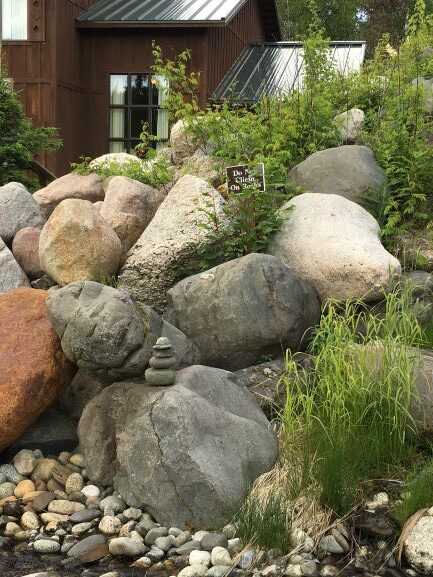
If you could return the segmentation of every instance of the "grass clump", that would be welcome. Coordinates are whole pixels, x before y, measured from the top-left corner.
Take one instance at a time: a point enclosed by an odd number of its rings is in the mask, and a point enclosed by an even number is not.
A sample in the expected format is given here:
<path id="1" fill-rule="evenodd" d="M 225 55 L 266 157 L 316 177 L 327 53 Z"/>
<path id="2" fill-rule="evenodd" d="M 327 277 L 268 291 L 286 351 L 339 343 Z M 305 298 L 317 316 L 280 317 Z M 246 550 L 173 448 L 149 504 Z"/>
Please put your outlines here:
<path id="1" fill-rule="evenodd" d="M 410 517 L 422 509 L 431 507 L 433 503 L 433 460 L 431 460 L 417 473 L 413 473 L 409 475 L 405 483 L 405 490 L 402 501 L 394 508 L 394 513 L 397 518 L 402 524 Z"/>
<path id="2" fill-rule="evenodd" d="M 361 303 L 351 302 L 341 305 L 335 302 L 329 302 L 314 336 L 310 350 L 315 355 L 314 370 L 308 374 L 299 369 L 290 354 L 287 363 L 287 376 L 282 378 L 287 390 L 287 400 L 282 417 L 286 440 L 286 449 L 298 464 L 299 474 L 294 480 L 293 493 L 311 490 L 319 493 L 321 503 L 339 514 L 345 514 L 353 504 L 362 481 L 382 477 L 411 462 L 415 455 L 418 436 L 410 411 L 411 405 L 417 401 L 413 385 L 420 357 L 411 348 L 421 340 L 422 329 L 409 308 L 411 300 L 410 291 L 397 290 L 386 296 L 384 315 L 370 314 Z"/>

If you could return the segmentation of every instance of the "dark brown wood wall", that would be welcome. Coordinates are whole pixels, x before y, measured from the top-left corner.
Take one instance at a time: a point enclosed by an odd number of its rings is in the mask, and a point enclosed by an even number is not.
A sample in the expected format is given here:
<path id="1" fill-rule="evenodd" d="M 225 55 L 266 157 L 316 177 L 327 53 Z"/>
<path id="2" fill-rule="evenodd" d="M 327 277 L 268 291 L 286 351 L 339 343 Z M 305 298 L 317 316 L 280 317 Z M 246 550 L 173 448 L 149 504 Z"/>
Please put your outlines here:
<path id="1" fill-rule="evenodd" d="M 204 81 L 201 96 L 201 103 L 205 101 L 206 61 L 206 29 L 201 28 L 189 29 L 164 28 L 158 29 L 131 28 L 127 29 L 112 29 L 82 30 L 81 47 L 82 69 L 85 73 L 84 81 L 88 91 L 88 125 L 89 135 L 86 147 L 81 153 L 93 157 L 108 152 L 109 75 L 119 73 L 150 72 L 153 61 L 152 52 L 152 39 L 161 47 L 165 57 L 173 59 L 178 54 L 186 49 L 191 49 L 191 69 L 202 73 Z"/>
<path id="2" fill-rule="evenodd" d="M 265 38 L 265 34 L 259 11 L 258 0 L 248 0 L 244 6 L 228 24 L 225 28 L 210 28 L 208 35 L 208 49 L 209 59 L 208 66 L 207 89 L 206 97 L 210 98 L 216 88 L 227 72 L 230 67 L 236 60 L 248 44 L 253 43 L 259 43 L 263 42 Z"/>

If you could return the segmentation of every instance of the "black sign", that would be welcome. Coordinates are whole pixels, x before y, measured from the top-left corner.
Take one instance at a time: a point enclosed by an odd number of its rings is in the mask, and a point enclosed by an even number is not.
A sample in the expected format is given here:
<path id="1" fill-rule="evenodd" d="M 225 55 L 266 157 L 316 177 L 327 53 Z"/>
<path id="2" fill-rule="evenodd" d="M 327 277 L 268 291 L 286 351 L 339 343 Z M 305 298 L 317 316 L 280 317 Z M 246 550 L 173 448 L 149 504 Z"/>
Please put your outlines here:
<path id="1" fill-rule="evenodd" d="M 245 165 L 234 166 L 226 168 L 228 191 L 235 192 L 241 192 L 248 189 L 250 190 L 265 191 L 265 185 L 264 164 L 260 163 L 252 167 Z"/>

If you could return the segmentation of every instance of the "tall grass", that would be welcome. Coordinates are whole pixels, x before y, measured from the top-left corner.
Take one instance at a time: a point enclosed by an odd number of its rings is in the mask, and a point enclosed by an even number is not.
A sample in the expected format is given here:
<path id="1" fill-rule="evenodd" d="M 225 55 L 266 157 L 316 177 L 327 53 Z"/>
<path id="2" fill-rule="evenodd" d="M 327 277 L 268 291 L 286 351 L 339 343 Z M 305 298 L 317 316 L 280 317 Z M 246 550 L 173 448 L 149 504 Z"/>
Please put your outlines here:
<path id="1" fill-rule="evenodd" d="M 424 508 L 430 508 L 433 504 L 433 460 L 431 460 L 417 473 L 413 473 L 409 475 L 405 483 L 405 493 L 401 502 L 395 507 L 394 512 L 398 520 L 403 523 L 416 512 Z"/>
<path id="2" fill-rule="evenodd" d="M 298 368 L 293 357 L 289 355 L 287 359 L 287 371 L 283 381 L 287 389 L 287 400 L 282 417 L 286 440 L 286 449 L 297 464 L 299 473 L 292 488 L 292 492 L 318 491 L 322 503 L 340 514 L 346 513 L 353 503 L 361 481 L 385 475 L 393 469 L 411 461 L 416 449 L 417 432 L 409 408 L 417 400 L 413 385 L 420 357 L 408 348 L 418 345 L 422 337 L 422 329 L 410 310 L 411 290 L 396 290 L 385 297 L 385 312 L 381 316 L 372 314 L 359 302 L 348 302 L 343 305 L 330 301 L 312 340 L 311 352 L 315 357 L 314 370 L 308 374 Z"/>

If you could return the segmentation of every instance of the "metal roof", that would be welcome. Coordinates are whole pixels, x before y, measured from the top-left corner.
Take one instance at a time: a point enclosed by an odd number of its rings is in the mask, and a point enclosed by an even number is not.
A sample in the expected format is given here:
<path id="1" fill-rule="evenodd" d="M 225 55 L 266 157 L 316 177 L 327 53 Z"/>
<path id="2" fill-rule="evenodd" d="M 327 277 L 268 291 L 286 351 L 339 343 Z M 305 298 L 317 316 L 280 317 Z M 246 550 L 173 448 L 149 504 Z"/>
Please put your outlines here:
<path id="1" fill-rule="evenodd" d="M 100 0 L 77 18 L 77 22 L 100 23 L 125 23 L 186 22 L 207 23 L 230 19 L 242 6 L 247 0 L 118 0 Z"/>
<path id="2" fill-rule="evenodd" d="M 289 93 L 302 89 L 303 81 L 303 66 L 304 56 L 302 43 L 292 42 L 277 42 L 258 45 L 251 45 L 247 47 L 230 69 L 215 91 L 213 98 L 218 101 L 227 100 L 249 103 L 256 102 L 263 96 L 276 96 L 282 93 Z M 365 54 L 365 42 L 345 42 L 341 41 L 330 43 L 329 59 L 341 73 L 346 74 L 351 71 L 359 70 L 364 60 Z"/>

